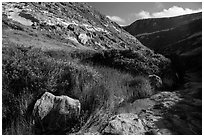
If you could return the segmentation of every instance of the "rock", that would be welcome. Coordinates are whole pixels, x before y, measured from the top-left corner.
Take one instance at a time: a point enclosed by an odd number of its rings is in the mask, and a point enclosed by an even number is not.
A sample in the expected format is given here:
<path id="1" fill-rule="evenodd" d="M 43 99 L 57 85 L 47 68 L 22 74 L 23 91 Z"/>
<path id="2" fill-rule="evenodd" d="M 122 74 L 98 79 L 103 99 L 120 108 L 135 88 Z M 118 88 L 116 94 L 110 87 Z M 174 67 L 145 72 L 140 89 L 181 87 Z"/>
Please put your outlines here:
<path id="1" fill-rule="evenodd" d="M 40 99 L 39 98 L 35 104 L 33 111 L 34 121 L 35 127 L 35 131 L 37 134 L 48 133 L 54 131 L 62 131 L 67 128 L 70 126 L 67 124 L 71 124 L 70 120 L 71 121 L 75 120 L 80 114 L 81 105 L 79 101 L 80 100 L 75 100 L 67 96 L 61 95 L 63 96 L 55 96 L 52 94 L 48 92 L 45 92 Z"/>
<path id="2" fill-rule="evenodd" d="M 89 39 L 89 38 L 86 34 L 82 33 L 78 36 L 78 38 L 80 41 L 80 43 L 85 44 L 86 44 Z"/>
<path id="3" fill-rule="evenodd" d="M 155 102 L 154 101 L 149 99 L 150 98 L 146 98 L 144 99 L 139 99 L 135 101 L 132 103 L 121 103 L 121 104 L 117 110 L 117 113 L 130 113 L 139 114 L 142 110 L 146 110 L 146 109 L 150 108 L 155 105 Z"/>
<path id="4" fill-rule="evenodd" d="M 48 92 L 45 92 L 40 99 L 37 100 L 34 107 L 33 113 L 36 115 L 38 115 L 38 117 L 42 120 L 47 114 L 48 116 L 48 113 L 52 110 L 54 106 L 54 102 L 55 96 L 52 94 Z"/>
<path id="5" fill-rule="evenodd" d="M 182 100 L 183 99 L 179 96 L 181 95 L 176 92 L 163 91 L 163 92 L 158 93 L 150 97 L 150 99 L 151 99 L 158 102 L 165 101 L 171 101 L 178 102 Z"/>
<path id="6" fill-rule="evenodd" d="M 130 113 L 122 113 L 124 114 L 119 114 L 112 117 L 108 123 L 107 125 L 102 132 L 102 134 L 112 134 L 119 135 L 117 134 L 124 135 L 141 135 L 145 134 L 146 131 L 143 125 L 141 120 L 140 120 L 136 114 Z"/>
<path id="7" fill-rule="evenodd" d="M 162 84 L 162 81 L 160 77 L 154 74 L 153 75 L 149 75 L 149 79 L 152 87 L 156 89 L 161 88 Z"/>

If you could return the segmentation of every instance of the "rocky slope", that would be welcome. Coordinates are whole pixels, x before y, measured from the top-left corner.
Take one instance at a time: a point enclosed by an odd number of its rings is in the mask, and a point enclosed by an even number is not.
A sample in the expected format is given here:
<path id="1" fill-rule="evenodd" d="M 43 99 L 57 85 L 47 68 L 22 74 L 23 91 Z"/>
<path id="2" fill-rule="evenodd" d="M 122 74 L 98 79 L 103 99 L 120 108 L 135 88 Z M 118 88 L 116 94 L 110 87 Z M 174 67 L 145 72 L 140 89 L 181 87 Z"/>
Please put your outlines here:
<path id="1" fill-rule="evenodd" d="M 61 42 L 64 46 L 69 47 L 84 49 L 123 49 L 134 48 L 136 44 L 141 46 L 139 41 L 129 34 L 122 29 L 116 23 L 111 21 L 101 14 L 85 3 L 2 3 L 3 27 L 10 27 L 16 30 L 24 30 L 32 36 L 39 35 L 44 38 L 54 41 L 56 40 Z M 46 47 L 45 44 L 38 45 L 47 48 L 52 48 L 50 47 Z M 14 40 L 18 42 L 15 38 L 11 39 Z"/>
<path id="2" fill-rule="evenodd" d="M 2 118 L 3 124 L 2 128 L 3 134 L 155 134 L 155 132 L 159 134 L 200 134 L 200 122 L 195 121 L 194 113 L 190 114 L 193 118 L 187 120 L 188 116 L 180 117 L 181 113 L 171 112 L 171 107 L 176 106 L 180 100 L 189 101 L 175 92 L 160 92 L 161 89 L 171 88 L 175 84 L 176 74 L 171 68 L 171 61 L 160 54 L 158 54 L 143 45 L 134 37 L 94 9 L 86 3 L 45 3 L 41 2 L 35 3 L 11 3 L 7 2 L 2 4 Z M 198 115 L 197 119 L 200 120 L 200 98 L 201 88 L 194 90 L 196 83 L 190 83 L 185 89 L 180 91 L 186 91 L 189 97 L 197 98 L 184 103 L 186 109 L 181 111 L 187 115 L 188 111 L 194 112 Z M 173 123 L 166 121 L 172 125 L 163 129 L 163 127 L 152 126 L 160 118 L 164 118 L 167 111 L 166 106 L 169 110 L 168 116 L 173 117 L 175 114 L 179 123 Z M 174 125 L 180 126 L 184 121 L 190 125 L 184 129 L 193 129 L 186 132 L 181 128 L 178 132 L 173 130 Z M 194 109 L 190 106 L 195 105 L 199 106 Z M 158 83 L 152 79 L 154 78 L 158 79 Z M 187 92 L 191 87 L 193 90 Z M 152 121 L 149 117 L 153 117 Z"/>
<path id="3" fill-rule="evenodd" d="M 126 134 L 153 135 L 193 135 L 202 134 L 202 101 L 198 94 L 202 95 L 201 85 L 189 89 L 187 86 L 181 90 L 171 92 L 167 91 L 163 91 L 159 93 L 154 95 L 147 99 L 141 99 L 137 100 L 131 104 L 128 104 L 119 109 L 119 114 L 114 117 L 110 119 L 110 121 L 103 130 L 103 134 L 121 134 L 125 135 Z"/>

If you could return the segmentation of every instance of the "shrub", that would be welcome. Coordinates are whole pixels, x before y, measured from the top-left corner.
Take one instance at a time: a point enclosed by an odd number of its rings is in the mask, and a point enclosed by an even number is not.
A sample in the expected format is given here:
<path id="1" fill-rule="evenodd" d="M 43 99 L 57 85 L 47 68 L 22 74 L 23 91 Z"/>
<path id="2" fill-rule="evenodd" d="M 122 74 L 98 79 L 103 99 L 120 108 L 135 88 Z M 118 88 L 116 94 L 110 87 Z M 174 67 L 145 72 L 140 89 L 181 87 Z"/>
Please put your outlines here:
<path id="1" fill-rule="evenodd" d="M 167 65 L 169 64 L 169 60 L 160 55 L 156 56 L 155 55 L 152 51 L 148 50 L 143 50 L 141 49 L 137 51 L 129 50 L 118 50 L 112 49 L 114 50 L 107 50 L 95 52 L 89 52 L 89 54 L 85 53 L 79 53 L 75 52 L 75 55 L 72 55 L 79 58 L 84 62 L 92 62 L 93 64 L 115 68 L 119 70 L 124 71 L 130 73 L 134 75 L 138 75 L 155 74 L 159 75 L 161 72 L 165 70 Z"/>
<path id="2" fill-rule="evenodd" d="M 137 99 L 147 97 L 152 94 L 151 88 L 148 80 L 144 76 L 152 71 L 159 71 L 158 65 L 160 62 L 155 59 L 158 64 L 154 63 L 154 61 L 144 56 L 139 52 L 134 52 L 130 50 L 119 51 L 115 50 L 105 51 L 100 52 L 88 51 L 82 53 L 77 51 L 73 53 L 62 51 L 53 51 L 43 52 L 39 49 L 26 48 L 20 45 L 16 46 L 13 45 L 9 47 L 3 47 L 2 75 L 3 81 L 2 95 L 3 99 L 3 134 L 28 134 L 27 131 L 31 131 L 32 125 L 30 115 L 32 112 L 33 107 L 37 99 L 45 92 L 51 92 L 55 95 L 66 95 L 72 98 L 80 100 L 82 107 L 81 115 L 79 119 L 67 122 L 68 127 L 71 126 L 67 132 L 76 132 L 84 125 L 88 125 L 95 121 L 100 125 L 105 122 L 111 113 L 114 113 L 115 106 L 119 105 L 123 99 L 128 102 L 132 102 Z M 134 77 L 126 72 L 134 73 L 136 77 Z M 79 58 L 83 61 L 80 62 L 75 58 Z M 25 130 L 20 133 L 20 128 Z M 140 73 L 143 76 L 136 76 Z M 18 123 L 25 123 L 26 124 L 20 124 Z M 150 60 L 150 63 L 146 63 Z"/>
<path id="3" fill-rule="evenodd" d="M 13 134 L 15 129 L 15 134 L 20 133 L 19 128 L 19 123 L 25 121 L 30 124 L 30 118 L 26 119 L 32 112 L 32 108 L 34 105 L 36 100 L 46 91 L 51 92 L 56 95 L 66 95 L 76 99 L 79 99 L 82 105 L 82 112 L 81 117 L 86 120 L 95 109 L 105 103 L 108 96 L 108 94 L 101 80 L 101 76 L 92 68 L 88 66 L 78 64 L 68 60 L 66 58 L 60 59 L 60 57 L 52 58 L 38 49 L 32 49 L 23 47 L 18 45 L 18 46 L 3 47 L 3 61 L 2 65 L 3 91 L 2 89 L 3 99 L 3 132 L 5 134 L 9 133 Z M 32 125 L 21 124 L 21 128 L 32 127 Z M 84 121 L 78 122 L 79 124 L 84 122 Z M 12 129 L 14 131 L 7 131 Z M 27 127 L 22 127 L 24 125 Z"/>

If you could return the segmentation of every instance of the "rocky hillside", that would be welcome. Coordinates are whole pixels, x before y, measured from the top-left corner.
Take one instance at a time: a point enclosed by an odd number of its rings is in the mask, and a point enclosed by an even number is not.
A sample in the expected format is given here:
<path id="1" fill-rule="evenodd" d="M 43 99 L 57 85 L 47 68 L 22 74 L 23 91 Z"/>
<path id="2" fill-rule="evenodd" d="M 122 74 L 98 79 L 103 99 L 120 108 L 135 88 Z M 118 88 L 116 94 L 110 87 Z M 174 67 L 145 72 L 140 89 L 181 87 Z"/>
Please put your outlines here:
<path id="1" fill-rule="evenodd" d="M 129 34 L 122 29 L 116 23 L 111 21 L 101 14 L 85 3 L 3 3 L 2 11 L 3 19 L 3 24 L 4 28 L 9 27 L 15 30 L 20 30 L 29 34 L 30 38 L 32 36 L 36 37 L 36 35 L 41 37 L 49 41 L 54 44 L 55 41 L 61 42 L 62 47 L 70 47 L 75 48 L 96 50 L 101 49 L 124 49 L 135 48 L 135 45 L 142 46 L 139 41 Z M 46 47 L 46 44 L 40 44 L 41 40 L 37 45 L 43 48 L 53 48 L 50 46 Z M 13 38 L 12 40 L 19 43 L 22 42 Z M 30 41 L 28 36 L 26 41 Z"/>
<path id="2" fill-rule="evenodd" d="M 202 86 L 195 83 L 192 88 L 192 83 L 187 84 L 182 90 L 189 93 L 184 95 L 176 92 L 171 92 L 175 88 L 177 77 L 170 60 L 162 55 L 156 53 L 143 45 L 133 36 L 124 30 L 116 23 L 111 21 L 86 3 L 64 3 L 58 2 L 49 3 L 37 2 L 39 3 L 24 2 L 20 3 L 4 2 L 2 5 L 2 134 L 64 134 L 140 134 L 201 134 L 200 123 L 200 103 L 202 102 L 200 96 Z M 159 126 L 156 121 L 161 121 L 162 125 L 169 123 L 169 126 Z M 174 124 L 178 127 L 181 125 L 187 125 L 174 130 Z M 183 102 L 184 106 L 182 105 L 175 109 L 178 104 Z M 187 92 L 191 88 L 196 92 Z M 176 117 L 178 122 L 171 121 Z M 184 114 L 179 112 L 181 107 Z M 188 111 L 193 112 L 188 115 Z M 167 89 L 171 91 L 162 91 Z"/>

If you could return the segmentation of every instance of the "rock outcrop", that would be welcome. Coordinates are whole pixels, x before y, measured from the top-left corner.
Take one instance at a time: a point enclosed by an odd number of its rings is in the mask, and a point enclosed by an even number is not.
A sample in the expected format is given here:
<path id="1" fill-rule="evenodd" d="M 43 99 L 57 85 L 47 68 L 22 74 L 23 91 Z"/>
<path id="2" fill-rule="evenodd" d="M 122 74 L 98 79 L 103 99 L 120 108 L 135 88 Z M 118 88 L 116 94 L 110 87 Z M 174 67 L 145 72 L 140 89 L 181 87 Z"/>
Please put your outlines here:
<path id="1" fill-rule="evenodd" d="M 201 95 L 202 90 L 200 90 L 201 84 L 197 83 L 185 84 L 185 89 L 174 91 L 163 91 L 154 95 L 147 99 L 139 99 L 132 103 L 120 107 L 117 112 L 118 115 L 113 117 L 113 119 L 110 119 L 108 126 L 105 128 L 104 133 L 109 134 L 132 134 L 121 128 L 122 119 L 126 119 L 124 121 L 125 124 L 129 123 L 126 120 L 130 120 L 130 123 L 125 127 L 131 126 L 130 129 L 132 129 L 136 126 L 129 124 L 135 121 L 132 119 L 128 116 L 134 114 L 137 118 L 139 122 L 134 124 L 140 125 L 140 120 L 145 130 L 140 130 L 142 134 L 157 135 L 176 135 L 180 134 L 185 135 L 196 135 L 202 133 L 202 102 L 201 97 L 198 96 L 198 92 Z M 123 115 L 120 118 L 119 115 Z M 189 91 L 189 87 L 191 87 L 190 89 Z"/>
<path id="2" fill-rule="evenodd" d="M 142 120 L 147 130 L 146 134 L 168 135 L 176 135 L 180 134 L 185 135 L 190 135 L 201 134 L 202 132 L 202 106 L 202 102 L 200 99 L 192 98 L 192 96 L 187 94 L 189 92 L 187 88 L 183 90 L 177 91 L 172 92 L 166 91 L 153 95 L 150 99 L 153 101 L 155 101 L 155 105 L 143 110 L 138 113 L 139 118 Z"/>
<path id="3" fill-rule="evenodd" d="M 155 89 L 158 89 L 162 87 L 162 81 L 160 77 L 154 74 L 153 75 L 149 75 L 149 78 L 151 86 Z"/>
<path id="4" fill-rule="evenodd" d="M 145 133 L 146 132 L 141 120 L 140 120 L 136 114 L 130 113 L 123 113 L 125 114 L 121 114 L 113 116 L 108 123 L 102 132 L 102 134 L 121 135 L 141 135 Z"/>
<path id="5" fill-rule="evenodd" d="M 45 92 L 40 99 L 39 98 L 35 104 L 33 112 L 34 117 L 35 131 L 37 134 L 40 133 L 47 133 L 58 130 L 62 131 L 69 127 L 68 122 L 71 120 L 75 119 L 79 116 L 81 107 L 79 100 L 75 100 L 67 96 L 55 96 L 52 94 L 48 92 Z"/>

